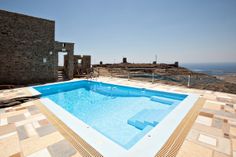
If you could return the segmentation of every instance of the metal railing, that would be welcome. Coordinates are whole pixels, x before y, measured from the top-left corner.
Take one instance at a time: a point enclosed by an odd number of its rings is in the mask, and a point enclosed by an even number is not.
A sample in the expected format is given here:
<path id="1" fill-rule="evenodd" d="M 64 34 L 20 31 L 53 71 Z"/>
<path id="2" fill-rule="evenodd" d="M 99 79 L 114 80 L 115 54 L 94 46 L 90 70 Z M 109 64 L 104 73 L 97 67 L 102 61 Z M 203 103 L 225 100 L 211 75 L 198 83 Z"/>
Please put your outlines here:
<path id="1" fill-rule="evenodd" d="M 96 76 L 104 76 L 112 78 L 114 77 L 117 78 L 121 78 L 126 79 L 129 81 L 138 80 L 144 82 L 150 82 L 154 84 L 165 84 L 177 86 L 183 86 L 191 88 L 200 89 L 230 93 L 236 93 L 236 85 L 232 83 L 230 83 L 224 80 L 220 79 L 216 76 L 208 75 L 206 74 L 196 73 L 189 71 L 185 70 L 181 71 L 181 69 L 179 70 L 174 71 L 173 69 L 147 69 L 143 68 L 139 70 L 135 69 L 130 70 L 127 68 L 103 68 L 99 69 L 95 72 L 99 74 Z"/>
<path id="2" fill-rule="evenodd" d="M 187 75 L 181 74 L 168 74 L 164 73 L 152 72 L 148 69 L 147 72 L 142 71 L 138 71 L 120 70 L 119 68 L 119 70 L 112 68 L 114 69 L 110 69 L 109 73 L 108 73 L 104 75 L 104 74 L 100 72 L 98 73 L 102 76 L 106 76 L 120 78 L 124 78 L 131 81 L 133 80 L 137 80 L 150 82 L 154 84 L 155 83 L 162 83 L 174 85 L 180 85 L 188 87 L 196 87 L 196 88 L 200 87 L 204 88 L 219 82 L 219 80 L 215 77 L 207 75 L 201 74 L 193 75 L 185 74 Z"/>

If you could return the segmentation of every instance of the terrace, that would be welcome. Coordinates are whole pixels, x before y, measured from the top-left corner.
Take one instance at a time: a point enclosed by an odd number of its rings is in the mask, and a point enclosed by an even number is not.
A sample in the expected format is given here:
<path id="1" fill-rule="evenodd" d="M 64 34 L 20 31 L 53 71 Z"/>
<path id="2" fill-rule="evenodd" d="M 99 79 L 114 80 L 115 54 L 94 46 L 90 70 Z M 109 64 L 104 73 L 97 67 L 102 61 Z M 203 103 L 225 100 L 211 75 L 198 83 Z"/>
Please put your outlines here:
<path id="1" fill-rule="evenodd" d="M 192 89 L 183 87 L 166 85 L 157 83 L 153 84 L 148 82 L 143 82 L 118 78 L 102 77 L 98 77 L 98 81 L 123 85 L 135 86 L 150 89 L 155 89 L 189 93 L 201 94 L 201 100 L 197 102 L 191 110 L 176 129 L 175 131 L 165 144 L 160 151 L 156 152 L 156 156 L 171 156 L 186 157 L 190 156 L 195 157 L 201 156 L 212 157 L 224 156 L 227 157 L 235 155 L 236 151 L 236 118 L 235 114 L 236 108 L 236 95 L 211 91 Z M 66 156 L 70 157 L 81 156 L 102 156 L 99 152 L 89 145 L 81 138 L 70 129 L 54 115 L 38 100 L 34 100 L 15 106 L 0 109 L 0 145 L 0 156 L 45 156 Z M 26 86 L 25 88 L 21 88 L 1 91 L 0 96 L 0 100 L 3 100 L 26 96 L 33 96 Z"/>

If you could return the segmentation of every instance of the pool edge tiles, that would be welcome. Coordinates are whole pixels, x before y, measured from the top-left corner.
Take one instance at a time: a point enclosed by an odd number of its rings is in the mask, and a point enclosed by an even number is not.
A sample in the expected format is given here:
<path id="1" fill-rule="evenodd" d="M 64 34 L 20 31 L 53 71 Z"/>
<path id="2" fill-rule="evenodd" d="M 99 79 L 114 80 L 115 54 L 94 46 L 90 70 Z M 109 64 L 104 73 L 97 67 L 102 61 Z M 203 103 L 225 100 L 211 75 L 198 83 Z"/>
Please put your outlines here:
<path id="1" fill-rule="evenodd" d="M 165 143 L 174 130 L 185 116 L 194 104 L 198 97 L 197 95 L 187 94 L 188 96 L 171 112 L 165 117 L 169 117 L 170 114 L 170 118 L 166 118 L 161 121 L 158 125 L 149 132 L 133 146 L 128 150 L 125 149 L 116 143 L 112 141 L 108 138 L 100 134 L 100 133 L 83 122 L 81 122 L 85 124 L 82 125 L 80 120 L 50 100 L 46 98 L 42 99 L 41 102 L 60 119 L 69 127 L 73 130 L 82 138 L 104 156 L 143 156 L 150 157 L 155 155 L 161 148 Z M 84 126 L 84 128 L 74 127 L 79 125 Z M 180 93 L 176 92 L 163 91 L 169 93 Z M 173 125 L 165 125 L 170 123 Z M 173 118 L 176 120 L 173 122 Z M 150 89 L 154 91 L 156 90 Z M 178 106 L 182 106 L 181 108 Z"/>
<path id="2" fill-rule="evenodd" d="M 28 87 L 28 91 L 34 96 L 35 95 L 40 95 L 41 93 L 32 87 Z"/>

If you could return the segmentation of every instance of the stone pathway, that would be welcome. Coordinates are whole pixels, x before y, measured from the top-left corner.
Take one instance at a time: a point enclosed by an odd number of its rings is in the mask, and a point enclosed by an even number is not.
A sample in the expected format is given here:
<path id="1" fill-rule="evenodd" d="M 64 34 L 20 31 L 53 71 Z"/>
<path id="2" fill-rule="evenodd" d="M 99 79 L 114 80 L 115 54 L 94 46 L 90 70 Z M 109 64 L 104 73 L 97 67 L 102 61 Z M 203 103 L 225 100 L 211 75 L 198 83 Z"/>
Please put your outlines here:
<path id="1" fill-rule="evenodd" d="M 206 99 L 206 101 L 178 153 L 177 157 L 228 157 L 232 156 L 236 157 L 236 95 L 226 93 L 222 93 L 203 90 L 191 89 L 183 87 L 158 84 L 157 83 L 153 84 L 147 82 L 133 81 L 129 81 L 126 79 L 111 78 L 105 77 L 101 77 L 97 79 L 100 81 L 133 86 L 137 86 L 145 88 L 174 91 L 199 94 Z M 49 121 L 45 115 L 39 111 L 34 100 L 17 106 L 0 109 L 0 157 L 19 156 L 36 157 L 40 156 L 47 157 L 61 156 L 66 157 L 76 157 L 81 155 Z M 29 92 L 24 88 L 19 89 L 0 91 L 0 100 L 16 97 L 20 95 L 29 95 Z"/>
<path id="2" fill-rule="evenodd" d="M 35 104 L 37 101 L 32 101 L 17 106 L 0 109 L 1 116 L 0 117 L 0 157 L 20 157 L 22 156 L 31 157 L 80 157 L 81 156 L 73 147 L 53 125 L 47 120 L 46 116 L 41 113 Z"/>

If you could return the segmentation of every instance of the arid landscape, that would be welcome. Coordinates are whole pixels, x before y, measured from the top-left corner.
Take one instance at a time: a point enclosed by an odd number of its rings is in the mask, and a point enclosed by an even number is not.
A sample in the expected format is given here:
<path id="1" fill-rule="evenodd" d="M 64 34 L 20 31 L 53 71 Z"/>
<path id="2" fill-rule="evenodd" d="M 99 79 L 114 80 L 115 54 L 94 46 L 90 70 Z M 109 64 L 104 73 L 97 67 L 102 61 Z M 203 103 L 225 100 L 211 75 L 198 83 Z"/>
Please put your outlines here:
<path id="1" fill-rule="evenodd" d="M 203 89 L 223 92 L 232 93 L 236 94 L 236 79 L 235 75 L 213 76 L 206 74 L 195 72 L 185 68 L 176 66 L 173 64 L 106 64 L 102 65 L 94 65 L 94 71 L 99 73 L 100 76 L 104 76 L 117 77 L 126 78 L 151 82 L 158 83 L 158 82 L 173 85 L 185 86 L 189 86 L 190 88 Z M 188 83 L 189 80 L 189 84 Z"/>
<path id="2" fill-rule="evenodd" d="M 218 79 L 223 80 L 227 82 L 236 84 L 236 74 L 227 74 L 225 75 L 221 75 L 217 76 Z"/>

